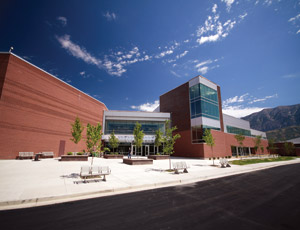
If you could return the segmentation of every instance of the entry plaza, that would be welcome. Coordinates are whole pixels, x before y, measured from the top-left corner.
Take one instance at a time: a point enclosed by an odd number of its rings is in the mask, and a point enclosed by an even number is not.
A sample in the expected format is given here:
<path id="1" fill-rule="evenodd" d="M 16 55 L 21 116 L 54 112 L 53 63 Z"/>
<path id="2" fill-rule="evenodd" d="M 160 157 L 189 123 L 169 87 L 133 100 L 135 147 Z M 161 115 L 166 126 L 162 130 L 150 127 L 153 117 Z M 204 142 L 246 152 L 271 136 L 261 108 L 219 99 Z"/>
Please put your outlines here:
<path id="1" fill-rule="evenodd" d="M 169 160 L 154 161 L 152 165 L 144 165 L 132 166 L 123 164 L 121 159 L 112 160 L 100 158 L 94 158 L 94 165 L 108 165 L 112 171 L 105 182 L 101 180 L 96 182 L 91 181 L 88 183 L 75 183 L 81 180 L 79 176 L 81 165 L 91 165 L 91 158 L 86 162 L 59 162 L 58 158 L 50 159 L 43 159 L 37 162 L 32 160 L 0 160 L 0 172 L 1 176 L 0 197 L 0 209 L 9 209 L 42 205 L 96 197 L 151 189 L 168 186 L 190 184 L 187 186 L 192 186 L 192 183 L 205 180 L 259 170 L 277 166 L 296 163 L 300 163 L 300 158 L 290 161 L 256 164 L 243 166 L 233 165 L 229 168 L 211 167 L 213 161 L 187 158 L 180 158 L 172 157 L 172 162 L 186 161 L 189 173 L 174 174 L 174 172 L 164 171 L 169 168 Z"/>

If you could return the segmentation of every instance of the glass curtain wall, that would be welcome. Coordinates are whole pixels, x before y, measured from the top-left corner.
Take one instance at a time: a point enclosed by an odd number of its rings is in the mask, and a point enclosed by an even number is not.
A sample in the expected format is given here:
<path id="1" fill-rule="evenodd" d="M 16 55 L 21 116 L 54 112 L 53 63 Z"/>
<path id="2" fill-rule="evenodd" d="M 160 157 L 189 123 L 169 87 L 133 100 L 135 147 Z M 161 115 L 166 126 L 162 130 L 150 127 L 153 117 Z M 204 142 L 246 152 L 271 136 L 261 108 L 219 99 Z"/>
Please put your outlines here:
<path id="1" fill-rule="evenodd" d="M 189 88 L 190 94 L 190 102 L 191 114 L 191 118 L 201 117 L 205 117 L 217 120 L 219 120 L 219 108 L 218 95 L 217 91 L 208 87 L 207 86 L 200 83 L 193 86 Z"/>
<path id="2" fill-rule="evenodd" d="M 226 126 L 228 134 L 229 133 L 236 134 L 240 134 L 246 136 L 251 136 L 251 134 L 250 130 L 247 130 L 231 126 Z"/>
<path id="3" fill-rule="evenodd" d="M 165 123 L 163 122 L 151 121 L 132 121 L 124 120 L 126 121 L 120 120 L 106 120 L 105 123 L 105 134 L 108 135 L 112 133 L 113 130 L 116 134 L 123 134 L 132 135 L 136 124 L 138 122 L 141 124 L 141 128 L 143 131 L 145 135 L 155 135 L 156 130 L 161 130 L 164 134 L 165 132 Z"/>

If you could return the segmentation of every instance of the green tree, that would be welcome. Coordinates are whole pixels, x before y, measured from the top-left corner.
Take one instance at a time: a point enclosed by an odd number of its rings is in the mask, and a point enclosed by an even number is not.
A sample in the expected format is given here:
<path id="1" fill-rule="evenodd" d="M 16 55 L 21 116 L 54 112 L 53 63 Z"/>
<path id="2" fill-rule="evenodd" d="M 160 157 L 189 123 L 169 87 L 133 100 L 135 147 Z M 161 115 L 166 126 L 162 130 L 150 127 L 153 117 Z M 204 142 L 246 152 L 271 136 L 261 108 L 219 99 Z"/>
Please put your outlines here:
<path id="1" fill-rule="evenodd" d="M 263 147 L 261 143 L 262 136 L 260 134 L 258 137 L 257 135 L 253 141 L 254 141 L 254 148 L 257 153 L 257 150 L 262 148 Z"/>
<path id="2" fill-rule="evenodd" d="M 289 156 L 289 155 L 293 155 L 294 153 L 295 147 L 293 143 L 289 142 L 285 142 L 284 144 L 284 148 L 285 154 Z"/>
<path id="3" fill-rule="evenodd" d="M 134 129 L 133 133 L 134 137 L 134 144 L 135 144 L 137 149 L 142 147 L 143 140 L 144 136 L 143 130 L 141 128 L 141 124 L 137 122 Z"/>
<path id="4" fill-rule="evenodd" d="M 275 143 L 274 139 L 269 139 L 268 142 L 268 147 L 267 148 L 269 151 L 271 155 L 272 153 L 275 154 L 275 152 L 276 148 L 274 143 Z"/>
<path id="5" fill-rule="evenodd" d="M 177 134 L 173 136 L 173 131 L 177 130 L 177 127 L 171 127 L 170 124 L 170 120 L 166 120 L 165 125 L 165 135 L 163 138 L 164 145 L 163 150 L 164 153 L 168 155 L 170 155 L 174 153 L 174 145 L 177 139 L 181 137 L 180 134 Z M 171 157 L 169 157 L 169 168 L 171 171 Z"/>
<path id="6" fill-rule="evenodd" d="M 88 151 L 92 153 L 92 165 L 93 163 L 93 158 L 96 151 L 96 149 L 99 153 L 101 151 L 102 141 L 101 143 L 102 135 L 102 127 L 99 122 L 97 125 L 97 126 L 90 125 L 88 122 L 87 127 L 87 134 L 86 144 Z"/>
<path id="7" fill-rule="evenodd" d="M 237 141 L 239 144 L 241 151 L 241 157 L 243 154 L 243 142 L 245 138 L 245 136 L 241 134 L 237 134 L 234 136 Z M 238 152 L 237 155 L 238 157 Z"/>
<path id="8" fill-rule="evenodd" d="M 116 147 L 117 149 L 119 145 L 119 141 L 117 137 L 115 136 L 114 131 L 113 131 L 110 136 L 109 139 L 109 145 L 112 149 L 113 147 L 113 152 L 114 154 L 114 150 Z"/>
<path id="9" fill-rule="evenodd" d="M 74 122 L 75 123 L 71 123 L 72 129 L 71 127 L 71 132 L 72 138 L 70 140 L 74 142 L 77 145 L 78 144 L 82 137 L 82 133 L 84 129 L 84 128 L 78 116 L 77 116 Z"/>
<path id="10" fill-rule="evenodd" d="M 214 164 L 214 158 L 215 158 L 213 154 L 213 148 L 215 144 L 215 139 L 214 139 L 210 129 L 205 129 L 205 130 L 204 134 L 203 139 L 206 143 L 207 145 L 211 147 L 212 152 L 213 166 Z"/>
<path id="11" fill-rule="evenodd" d="M 155 140 L 154 144 L 157 149 L 157 155 L 159 152 L 159 148 L 162 144 L 163 140 L 163 132 L 159 129 L 160 130 L 156 130 L 155 135 Z"/>

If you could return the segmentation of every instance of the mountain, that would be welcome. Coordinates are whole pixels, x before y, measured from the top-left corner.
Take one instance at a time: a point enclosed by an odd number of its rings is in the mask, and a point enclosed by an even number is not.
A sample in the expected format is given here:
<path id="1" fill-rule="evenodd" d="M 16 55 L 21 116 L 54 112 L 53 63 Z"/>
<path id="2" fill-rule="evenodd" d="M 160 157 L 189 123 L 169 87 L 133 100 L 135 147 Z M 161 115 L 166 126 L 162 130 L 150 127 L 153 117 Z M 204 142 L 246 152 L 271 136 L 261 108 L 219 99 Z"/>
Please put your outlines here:
<path id="1" fill-rule="evenodd" d="M 283 141 L 293 139 L 299 137 L 300 137 L 300 126 L 292 126 L 284 128 L 268 131 L 266 133 L 268 139 L 272 139 L 277 142 L 279 141 Z"/>
<path id="2" fill-rule="evenodd" d="M 298 105 L 285 106 L 281 106 L 274 108 L 269 109 L 265 109 L 259 112 L 255 113 L 252 114 L 242 118 L 243 119 L 249 121 L 250 123 L 251 128 L 262 131 L 267 131 L 284 128 L 292 126 L 300 126 L 300 104 L 296 104 Z"/>

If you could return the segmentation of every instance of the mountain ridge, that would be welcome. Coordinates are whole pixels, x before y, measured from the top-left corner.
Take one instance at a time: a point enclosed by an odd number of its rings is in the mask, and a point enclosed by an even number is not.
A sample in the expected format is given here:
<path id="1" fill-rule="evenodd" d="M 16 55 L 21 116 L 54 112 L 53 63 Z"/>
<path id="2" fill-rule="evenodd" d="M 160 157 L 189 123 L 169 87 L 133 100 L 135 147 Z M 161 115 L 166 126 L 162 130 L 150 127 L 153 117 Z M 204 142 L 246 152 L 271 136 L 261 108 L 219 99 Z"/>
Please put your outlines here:
<path id="1" fill-rule="evenodd" d="M 242 118 L 242 119 L 246 120 L 250 122 L 250 128 L 266 132 L 274 130 L 278 130 L 284 128 L 286 128 L 292 126 L 300 126 L 300 104 L 294 104 L 296 105 L 284 106 L 278 106 L 274 108 L 270 108 L 264 109 L 262 111 L 251 114 Z"/>

